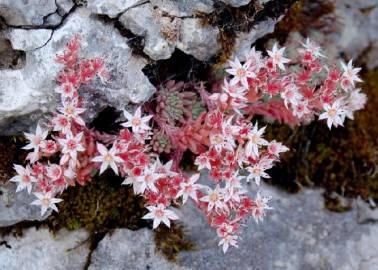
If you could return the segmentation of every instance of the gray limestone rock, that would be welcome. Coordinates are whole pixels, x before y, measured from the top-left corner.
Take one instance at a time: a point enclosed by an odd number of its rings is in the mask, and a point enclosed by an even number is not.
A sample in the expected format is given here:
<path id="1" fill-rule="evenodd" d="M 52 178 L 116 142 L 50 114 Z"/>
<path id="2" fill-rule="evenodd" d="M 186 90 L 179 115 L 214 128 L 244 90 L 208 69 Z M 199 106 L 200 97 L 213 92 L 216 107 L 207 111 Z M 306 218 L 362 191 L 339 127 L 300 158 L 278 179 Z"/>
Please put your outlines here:
<path id="1" fill-rule="evenodd" d="M 56 53 L 62 52 L 64 46 L 74 34 L 80 34 L 84 43 L 80 55 L 87 58 L 96 57 L 105 57 L 111 76 L 109 83 L 103 84 L 98 80 L 80 90 L 85 98 L 87 110 L 85 118 L 89 121 L 101 110 L 107 106 L 112 106 L 121 110 L 129 102 L 139 103 L 154 94 L 155 89 L 141 70 L 147 63 L 144 59 L 133 57 L 127 43 L 127 39 L 121 36 L 118 31 L 110 25 L 106 25 L 90 16 L 90 12 L 84 8 L 78 8 L 59 29 L 55 30 L 51 39 L 46 45 L 36 50 L 26 52 L 26 63 L 23 68 L 15 70 L 0 70 L 0 118 L 1 134 L 13 134 L 17 132 L 24 131 L 35 125 L 36 121 L 41 114 L 45 116 L 50 112 L 54 111 L 58 105 L 58 97 L 53 91 L 56 86 L 55 78 L 62 66 L 54 61 Z M 25 47 L 31 46 L 31 40 L 24 42 L 25 36 L 16 35 L 18 30 L 10 30 L 9 34 L 16 46 Z"/>
<path id="2" fill-rule="evenodd" d="M 185 270 L 191 268 L 181 267 L 169 261 L 160 253 L 155 250 L 155 246 L 153 232 L 147 229 L 141 229 L 136 231 L 132 231 L 127 229 L 117 229 L 112 234 L 108 234 L 99 244 L 96 250 L 92 254 L 89 270 L 100 270 L 104 269 L 113 270 L 129 269 L 138 270 L 152 269 L 157 270 L 164 270 L 168 269 L 173 270 Z"/>
<path id="3" fill-rule="evenodd" d="M 44 18 L 53 13 L 57 11 L 57 7 L 54 0 L 35 0 L 31 1 L 11 0 L 2 0 L 0 3 L 0 16 L 3 17 L 8 25 L 13 25 L 17 26 L 24 25 L 36 26 L 40 26 L 44 24 Z"/>
<path id="4" fill-rule="evenodd" d="M 356 209 L 346 213 L 332 213 L 325 209 L 323 204 L 322 191 L 306 189 L 297 195 L 290 195 L 271 187 L 263 185 L 260 189 L 262 194 L 273 196 L 273 209 L 262 223 L 256 224 L 254 220 L 249 220 L 242 234 L 242 238 L 239 242 L 239 248 L 233 248 L 224 255 L 221 249 L 217 245 L 219 240 L 214 230 L 209 227 L 204 217 L 200 215 L 193 205 L 181 208 L 180 218 L 189 231 L 188 236 L 196 245 L 195 251 L 181 253 L 177 263 L 192 269 L 259 269 L 270 270 L 283 269 L 288 270 L 319 269 L 340 270 L 375 269 L 378 258 L 378 248 L 376 244 L 378 240 L 378 224 L 359 224 L 356 217 Z"/>
<path id="5" fill-rule="evenodd" d="M 194 16 L 200 13 L 206 13 L 204 14 L 210 13 L 214 10 L 213 5 L 213 0 L 150 0 L 151 4 L 156 7 L 172 16 L 179 17 L 183 17 Z"/>
<path id="6" fill-rule="evenodd" d="M 46 218 L 51 214 L 51 209 L 43 216 L 41 216 L 40 207 L 34 205 L 30 205 L 31 202 L 37 198 L 33 194 L 29 195 L 25 189 L 15 194 L 16 184 L 10 182 L 0 184 L 0 227 L 10 226 L 23 221 L 29 221 L 42 220 Z"/>
<path id="7" fill-rule="evenodd" d="M 5 36 L 12 44 L 12 48 L 16 50 L 29 51 L 37 49 L 43 46 L 47 43 L 50 38 L 52 34 L 52 30 L 46 29 L 27 30 L 21 29 L 11 29 L 13 30 L 8 30 Z"/>
<path id="8" fill-rule="evenodd" d="M 37 270 L 46 269 L 62 270 L 83 269 L 89 252 L 89 246 L 84 242 L 89 237 L 88 233 L 82 230 L 71 232 L 64 230 L 59 232 L 54 236 L 49 233 L 48 229 L 39 229 L 31 228 L 23 231 L 23 237 L 17 238 L 12 236 L 0 237 L 0 242 L 6 243 L 0 246 L 0 269 L 15 270 Z"/>
<path id="9" fill-rule="evenodd" d="M 88 0 L 87 2 L 87 6 L 93 13 L 105 15 L 109 16 L 110 18 L 114 18 L 118 16 L 120 14 L 131 8 L 144 2 L 147 2 L 144 0 Z"/>

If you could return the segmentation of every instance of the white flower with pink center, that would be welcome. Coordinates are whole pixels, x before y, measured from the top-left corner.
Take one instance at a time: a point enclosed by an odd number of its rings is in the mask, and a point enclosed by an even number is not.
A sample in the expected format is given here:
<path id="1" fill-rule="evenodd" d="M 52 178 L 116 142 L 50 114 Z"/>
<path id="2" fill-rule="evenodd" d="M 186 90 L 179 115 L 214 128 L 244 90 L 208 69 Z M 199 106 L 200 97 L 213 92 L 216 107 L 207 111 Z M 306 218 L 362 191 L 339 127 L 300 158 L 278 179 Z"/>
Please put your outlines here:
<path id="1" fill-rule="evenodd" d="M 63 114 L 58 114 L 52 119 L 53 129 L 55 131 L 60 131 L 65 134 L 67 134 L 69 131 L 70 133 L 71 125 L 71 121 L 69 117 Z"/>
<path id="2" fill-rule="evenodd" d="M 311 112 L 309 108 L 308 109 L 308 104 L 307 100 L 305 100 L 300 102 L 296 105 L 293 105 L 293 115 L 299 118 L 301 118 L 306 115 L 310 113 Z"/>
<path id="3" fill-rule="evenodd" d="M 117 155 L 117 151 L 115 147 L 112 147 L 112 148 L 108 150 L 103 144 L 97 143 L 97 149 L 100 154 L 100 155 L 92 159 L 92 162 L 101 162 L 100 173 L 101 174 L 109 167 L 111 167 L 114 172 L 118 175 L 118 170 L 117 163 L 122 163 L 124 162 L 122 158 L 118 156 Z"/>
<path id="4" fill-rule="evenodd" d="M 233 151 L 236 146 L 235 142 L 232 136 L 227 136 L 223 134 L 220 133 L 210 134 L 210 142 L 211 146 L 213 146 L 217 152 L 219 152 L 223 150 L 221 149 L 226 149 L 230 151 Z"/>
<path id="5" fill-rule="evenodd" d="M 40 148 L 41 148 L 44 146 L 45 140 L 48 134 L 48 130 L 43 130 L 38 123 L 36 130 L 36 133 L 34 134 L 28 133 L 24 133 L 25 136 L 29 142 L 30 143 L 23 147 L 23 149 L 28 150 L 34 149 L 35 152 L 38 152 Z"/>
<path id="6" fill-rule="evenodd" d="M 62 101 L 63 107 L 58 108 L 58 111 L 62 113 L 64 115 L 69 119 L 74 121 L 78 124 L 82 126 L 85 126 L 85 122 L 84 121 L 81 117 L 80 114 L 81 114 L 86 110 L 83 108 L 79 108 L 78 104 L 78 100 L 79 99 L 75 98 L 70 100 L 63 99 Z"/>
<path id="7" fill-rule="evenodd" d="M 159 173 L 156 173 L 156 163 L 155 163 L 150 167 L 146 167 L 143 172 L 142 175 L 137 177 L 137 180 L 140 184 L 139 188 L 138 193 L 143 194 L 145 191 L 147 189 L 153 192 L 158 192 L 158 190 L 155 185 L 155 182 L 159 179 L 163 177 L 164 177 L 164 175 Z"/>
<path id="8" fill-rule="evenodd" d="M 236 59 L 233 61 L 229 61 L 229 64 L 231 68 L 225 70 L 230 74 L 234 76 L 233 77 L 230 82 L 230 86 L 234 86 L 240 83 L 245 89 L 249 88 L 248 82 L 248 78 L 255 78 L 256 74 L 250 71 L 250 62 L 248 61 L 243 64 L 241 64 L 238 58 L 234 58 Z"/>
<path id="9" fill-rule="evenodd" d="M 223 201 L 224 195 L 223 196 L 223 191 L 218 184 L 214 190 L 213 190 L 210 188 L 207 189 L 207 195 L 204 196 L 200 198 L 200 201 L 208 203 L 207 211 L 209 212 L 213 210 L 214 207 L 216 210 L 221 209 L 225 207 L 225 205 Z"/>
<path id="10" fill-rule="evenodd" d="M 48 177 L 53 181 L 55 181 L 61 178 L 63 174 L 63 170 L 61 166 L 56 164 L 52 164 L 46 168 L 47 174 Z"/>
<path id="11" fill-rule="evenodd" d="M 205 169 L 211 170 L 211 166 L 209 157 L 205 154 L 200 154 L 202 155 L 197 156 L 194 164 L 198 166 L 197 169 L 197 170 L 201 170 L 207 168 Z"/>
<path id="12" fill-rule="evenodd" d="M 183 204 L 185 204 L 189 197 L 195 201 L 196 203 L 197 201 L 197 190 L 201 188 L 201 185 L 195 183 L 199 180 L 200 174 L 195 174 L 191 176 L 187 182 L 182 182 L 180 185 L 180 189 L 176 196 L 176 198 L 178 198 L 182 196 L 183 200 Z"/>
<path id="13" fill-rule="evenodd" d="M 124 115 L 128 121 L 122 124 L 122 126 L 127 127 L 131 127 L 134 133 L 138 133 L 146 131 L 150 129 L 150 128 L 147 124 L 149 121 L 153 116 L 151 115 L 142 117 L 141 114 L 141 107 L 138 107 L 136 110 L 134 115 L 132 115 L 128 112 L 125 109 L 124 114 Z"/>
<path id="14" fill-rule="evenodd" d="M 291 105 L 296 106 L 301 103 L 302 98 L 303 98 L 301 94 L 298 90 L 298 88 L 294 83 L 293 85 L 292 83 L 288 85 L 283 92 L 280 93 L 281 97 L 284 101 L 286 108 L 288 108 L 288 104 L 293 104 Z"/>
<path id="15" fill-rule="evenodd" d="M 278 66 L 281 70 L 285 70 L 285 68 L 284 64 L 289 63 L 290 61 L 290 59 L 286 58 L 283 56 L 285 50 L 285 46 L 280 49 L 278 49 L 277 43 L 275 43 L 271 51 L 269 49 L 267 52 L 268 54 L 271 58 L 274 66 Z"/>
<path id="16" fill-rule="evenodd" d="M 153 219 L 153 229 L 157 228 L 160 224 L 162 222 L 168 227 L 170 227 L 170 220 L 177 220 L 179 219 L 177 215 L 172 211 L 165 208 L 166 207 L 162 204 L 157 205 L 159 206 L 148 206 L 147 208 L 150 212 L 144 216 L 143 219 Z"/>
<path id="17" fill-rule="evenodd" d="M 343 122 L 345 118 L 345 110 L 344 106 L 345 106 L 344 102 L 342 99 L 338 99 L 331 105 L 325 103 L 323 107 L 324 111 L 319 117 L 319 120 L 327 119 L 327 125 L 331 130 L 332 126 L 336 126 L 335 127 L 339 126 L 343 126 Z"/>
<path id="18" fill-rule="evenodd" d="M 35 205 L 40 205 L 41 207 L 41 216 L 43 216 L 47 210 L 51 208 L 52 209 L 57 212 L 58 212 L 58 209 L 55 204 L 60 202 L 64 200 L 61 199 L 52 197 L 53 196 L 51 192 L 43 193 L 37 193 L 39 192 L 33 194 L 38 198 L 30 204 Z"/>
<path id="19" fill-rule="evenodd" d="M 75 87 L 72 83 L 63 83 L 55 89 L 55 92 L 61 94 L 62 97 L 64 98 L 68 98 L 72 99 L 77 91 Z"/>
<path id="20" fill-rule="evenodd" d="M 269 169 L 274 165 L 268 160 L 262 159 L 257 163 L 251 166 L 246 168 L 249 173 L 249 174 L 247 177 L 247 181 L 248 183 L 251 179 L 254 180 L 257 185 L 260 185 L 261 179 L 262 178 L 270 178 L 270 176 L 264 171 L 268 169 Z"/>
<path id="21" fill-rule="evenodd" d="M 259 156 L 259 148 L 260 146 L 267 145 L 268 143 L 262 136 L 264 132 L 266 127 L 264 127 L 260 129 L 258 129 L 258 124 L 256 123 L 253 128 L 254 129 L 250 130 L 247 137 L 248 141 L 245 147 L 245 155 L 248 157 L 253 157 L 255 158 Z"/>
<path id="22" fill-rule="evenodd" d="M 71 159 L 76 160 L 78 152 L 82 152 L 86 150 L 85 149 L 81 143 L 83 134 L 83 132 L 80 132 L 75 136 L 71 133 L 66 134 L 66 138 L 64 139 L 59 139 L 58 141 L 62 148 L 62 152 L 63 154 L 61 158 L 60 163 L 61 165 L 66 163 Z"/>
<path id="23" fill-rule="evenodd" d="M 16 170 L 17 175 L 11 178 L 10 181 L 18 183 L 18 185 L 16 189 L 16 192 L 26 189 L 30 195 L 32 188 L 32 183 L 37 182 L 37 180 L 32 174 L 31 168 L 28 166 L 24 167 L 20 165 L 15 164 L 14 166 L 15 172 Z"/>
<path id="24" fill-rule="evenodd" d="M 267 147 L 268 153 L 278 158 L 279 158 L 279 154 L 285 152 L 289 150 L 289 148 L 288 148 L 281 143 L 276 141 L 277 140 L 270 141 Z"/>
<path id="25" fill-rule="evenodd" d="M 361 68 L 353 68 L 353 60 L 350 60 L 347 65 L 343 62 L 340 62 L 343 70 L 344 71 L 342 76 L 351 83 L 354 88 L 355 82 L 361 82 L 363 82 L 362 81 L 357 74 L 360 72 Z"/>
<path id="26" fill-rule="evenodd" d="M 263 221 L 263 219 L 266 214 L 266 210 L 269 210 L 274 209 L 268 204 L 271 199 L 271 197 L 269 196 L 264 196 L 262 197 L 258 191 L 255 199 L 254 204 L 252 208 L 252 215 L 256 222 L 257 224 L 259 221 Z"/>
<path id="27" fill-rule="evenodd" d="M 222 90 L 230 96 L 241 100 L 247 100 L 245 96 L 245 93 L 247 89 L 239 86 L 238 84 L 234 85 L 233 85 L 228 82 L 226 78 L 224 79 L 224 83 L 222 87 Z"/>
<path id="28" fill-rule="evenodd" d="M 232 246 L 237 248 L 238 247 L 237 242 L 238 236 L 236 235 L 227 234 L 222 238 L 218 244 L 218 246 L 222 246 L 222 249 L 224 253 L 226 253 L 229 247 Z"/>

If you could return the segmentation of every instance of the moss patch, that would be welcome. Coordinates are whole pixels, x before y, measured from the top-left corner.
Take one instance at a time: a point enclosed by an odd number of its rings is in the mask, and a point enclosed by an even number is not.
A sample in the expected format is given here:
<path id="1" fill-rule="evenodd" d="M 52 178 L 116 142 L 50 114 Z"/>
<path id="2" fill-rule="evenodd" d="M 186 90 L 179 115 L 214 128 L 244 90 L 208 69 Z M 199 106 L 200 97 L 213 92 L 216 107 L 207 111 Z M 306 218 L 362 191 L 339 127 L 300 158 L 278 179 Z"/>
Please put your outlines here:
<path id="1" fill-rule="evenodd" d="M 104 176 L 96 177 L 89 183 L 84 186 L 69 187 L 66 191 L 64 191 L 61 197 L 64 201 L 59 204 L 59 213 L 55 213 L 48 218 L 46 222 L 54 232 L 64 227 L 73 230 L 81 228 L 85 228 L 91 232 L 95 231 L 108 230 L 121 227 L 132 229 L 136 229 L 147 226 L 147 222 L 140 218 L 146 213 L 144 206 L 144 200 L 139 196 L 135 196 L 131 188 L 121 186 L 122 180 L 109 174 L 105 174 Z"/>
<path id="2" fill-rule="evenodd" d="M 178 223 L 172 223 L 170 228 L 163 225 L 158 227 L 154 232 L 154 237 L 156 245 L 157 250 L 161 252 L 165 255 L 168 260 L 175 261 L 180 251 L 187 251 L 194 250 L 194 244 L 187 239 L 186 240 L 184 227 Z"/>
<path id="3" fill-rule="evenodd" d="M 15 172 L 13 168 L 13 164 L 19 164 L 24 165 L 27 152 L 20 148 L 24 145 L 24 141 L 23 137 L 13 136 L 0 136 L 0 183 L 5 182 L 15 175 Z"/>

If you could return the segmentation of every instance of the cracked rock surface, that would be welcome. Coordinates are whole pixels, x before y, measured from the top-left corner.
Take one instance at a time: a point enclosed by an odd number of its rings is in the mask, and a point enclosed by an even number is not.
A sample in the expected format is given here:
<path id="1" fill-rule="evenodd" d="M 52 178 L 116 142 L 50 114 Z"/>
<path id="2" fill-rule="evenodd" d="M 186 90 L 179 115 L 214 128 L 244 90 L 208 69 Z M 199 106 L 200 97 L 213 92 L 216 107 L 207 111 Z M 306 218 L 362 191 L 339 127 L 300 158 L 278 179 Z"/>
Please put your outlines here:
<path id="1" fill-rule="evenodd" d="M 126 229 L 117 229 L 111 234 L 106 236 L 99 244 L 96 250 L 92 254 L 89 270 L 98 270 L 107 269 L 111 270 L 124 269 L 143 270 L 147 269 L 162 270 L 166 269 L 177 270 L 181 270 L 192 269 L 190 268 L 182 267 L 173 263 L 168 261 L 164 256 L 155 250 L 155 245 L 152 231 L 148 229 L 141 229 L 137 231 L 133 231 Z"/>
<path id="2" fill-rule="evenodd" d="M 145 37 L 144 51 L 151 59 L 155 60 L 166 59 L 170 58 L 176 47 L 186 53 L 194 56 L 199 60 L 206 60 L 217 53 L 220 48 L 220 44 L 217 40 L 219 31 L 216 27 L 206 26 L 201 25 L 199 18 L 184 18 L 167 16 L 159 9 L 155 9 L 153 4 L 147 3 L 128 10 L 120 17 L 120 21 L 123 26 L 131 31 L 134 35 Z"/>
<path id="3" fill-rule="evenodd" d="M 189 239 L 195 243 L 195 250 L 180 253 L 177 262 L 169 262 L 161 253 L 156 250 L 152 231 L 146 228 L 135 231 L 124 229 L 117 229 L 104 237 L 90 256 L 88 269 L 93 270 L 151 269 L 155 270 L 226 269 L 302 270 L 306 269 L 349 270 L 375 270 L 378 260 L 378 225 L 375 210 L 369 210 L 369 218 L 362 220 L 356 217 L 362 215 L 366 218 L 366 209 L 360 214 L 363 201 L 355 201 L 353 210 L 345 213 L 333 213 L 324 208 L 322 190 L 306 189 L 295 195 L 288 194 L 273 187 L 262 185 L 261 192 L 265 195 L 271 195 L 274 199 L 273 204 L 274 210 L 265 218 L 264 222 L 257 224 L 252 219 L 248 222 L 237 249 L 230 249 L 225 256 L 217 245 L 219 240 L 214 230 L 209 227 L 204 217 L 198 213 L 194 206 L 189 204 L 176 211 L 184 225 Z M 62 231 L 54 238 L 46 229 L 36 230 L 32 228 L 26 230 L 22 238 L 7 237 L 0 238 L 0 242 L 7 241 L 0 248 L 0 269 L 82 269 L 88 254 L 88 246 L 79 244 L 88 237 L 82 230 L 70 232 Z M 18 256 L 24 260 L 17 260 Z"/>
<path id="4" fill-rule="evenodd" d="M 0 34 L 0 55 L 4 55 L 1 60 L 0 67 L 0 134 L 13 134 L 34 129 L 36 122 L 47 117 L 58 105 L 57 95 L 52 91 L 56 87 L 55 78 L 62 66 L 54 62 L 55 54 L 62 51 L 66 42 L 75 34 L 81 34 L 86 44 L 82 49 L 82 57 L 104 57 L 107 61 L 111 76 L 110 82 L 104 85 L 97 81 L 81 90 L 85 98 L 87 110 L 84 120 L 89 121 L 107 105 L 122 110 L 129 102 L 138 103 L 146 100 L 154 93 L 155 88 L 144 74 L 142 70 L 147 64 L 160 59 L 169 59 L 175 50 L 179 50 L 202 61 L 206 61 L 218 53 L 221 47 L 218 27 L 203 24 L 198 14 L 208 14 L 214 11 L 213 0 L 152 0 L 148 1 L 138 0 L 89 0 L 87 6 L 77 7 L 72 0 L 59 0 L 13 1 L 3 0 L 0 5 L 0 15 L 4 20 L 6 27 Z M 248 33 L 239 33 L 236 43 L 237 51 L 246 48 L 259 37 L 271 31 L 277 20 L 267 18 Z M 139 36 L 143 39 L 142 44 L 145 56 L 135 56 L 127 42 Z M 134 36 L 122 36 L 113 24 L 103 20 L 96 15 L 104 15 L 120 23 L 126 30 L 131 32 Z M 243 2 L 234 0 L 237 5 Z"/>
<path id="5" fill-rule="evenodd" d="M 90 119 L 106 106 L 112 106 L 121 110 L 129 101 L 137 103 L 151 97 L 155 89 L 141 70 L 147 63 L 145 59 L 133 56 L 125 38 L 121 36 L 119 32 L 110 25 L 106 25 L 92 17 L 90 12 L 84 8 L 79 8 L 68 17 L 66 23 L 61 27 L 55 30 L 50 40 L 42 47 L 36 50 L 28 51 L 41 43 L 40 30 L 27 30 L 28 36 L 19 35 L 20 29 L 10 29 L 8 34 L 12 43 L 19 49 L 26 51 L 26 63 L 23 68 L 15 70 L 0 70 L 0 125 L 8 127 L 3 133 L 13 134 L 28 129 L 30 122 L 35 123 L 35 119 L 29 119 L 39 112 L 45 114 L 54 110 L 58 105 L 57 97 L 52 90 L 56 87 L 55 78 L 62 66 L 54 61 L 55 53 L 62 50 L 73 34 L 80 34 L 86 43 L 83 47 L 81 55 L 85 57 L 104 57 L 107 61 L 112 76 L 109 84 L 103 84 L 97 81 L 82 90 L 86 103 L 87 111 L 86 118 Z M 16 123 L 12 122 L 18 116 Z"/>
<path id="6" fill-rule="evenodd" d="M 209 228 L 203 216 L 198 215 L 194 205 L 180 209 L 180 218 L 189 231 L 189 237 L 195 244 L 197 250 L 189 252 L 181 252 L 178 261 L 180 265 L 199 270 L 212 269 L 255 269 L 274 270 L 279 269 L 292 270 L 315 269 L 342 270 L 376 270 L 378 258 L 378 222 L 366 222 L 360 223 L 357 217 L 358 211 L 356 205 L 352 211 L 344 213 L 333 213 L 324 208 L 321 190 L 305 189 L 297 195 L 290 195 L 269 186 L 263 186 L 261 190 L 262 194 L 272 196 L 274 210 L 265 218 L 264 222 L 256 224 L 253 219 L 249 221 L 243 233 L 243 239 L 240 240 L 238 249 L 228 250 L 226 257 L 217 245 L 219 241 L 214 230 Z"/>
<path id="7" fill-rule="evenodd" d="M 116 17 L 120 14 L 131 8 L 136 6 L 147 1 L 143 0 L 92 0 L 88 0 L 87 5 L 88 7 L 93 13 L 98 14 L 106 15 L 111 18 L 115 18 Z"/>
<path id="8" fill-rule="evenodd" d="M 88 237 L 88 233 L 82 230 L 70 232 L 63 230 L 54 236 L 46 229 L 39 229 L 31 228 L 23 231 L 23 237 L 17 238 L 12 236 L 0 237 L 0 242 L 4 243 L 0 245 L 0 269 L 15 270 L 31 270 L 52 269 L 56 270 L 83 269 L 89 252 L 88 244 L 83 243 Z"/>
<path id="9" fill-rule="evenodd" d="M 16 186 L 10 182 L 5 183 L 0 183 L 0 227 L 10 226 L 23 221 L 38 221 L 42 220 L 46 218 L 51 214 L 51 209 L 41 218 L 41 213 L 39 208 L 29 204 L 35 199 L 34 196 L 29 195 L 26 190 L 17 193 L 15 192 Z"/>
<path id="10" fill-rule="evenodd" d="M 0 16 L 4 18 L 6 23 L 9 25 L 17 26 L 28 25 L 40 26 L 44 24 L 45 18 L 52 14 L 56 12 L 57 8 L 54 0 L 43 0 L 25 1 L 5 0 L 0 1 Z"/>

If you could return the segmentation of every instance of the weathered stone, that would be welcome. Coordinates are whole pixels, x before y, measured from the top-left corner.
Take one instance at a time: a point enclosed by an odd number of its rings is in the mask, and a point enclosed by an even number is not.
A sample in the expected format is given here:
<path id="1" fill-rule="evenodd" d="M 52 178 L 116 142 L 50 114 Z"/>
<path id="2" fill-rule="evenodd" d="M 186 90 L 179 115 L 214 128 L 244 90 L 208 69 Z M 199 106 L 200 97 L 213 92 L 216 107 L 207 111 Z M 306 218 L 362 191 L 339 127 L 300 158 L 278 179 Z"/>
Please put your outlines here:
<path id="1" fill-rule="evenodd" d="M 277 19 L 274 19 L 270 18 L 263 22 L 259 23 L 252 28 L 249 33 L 240 33 L 236 39 L 235 42 L 234 52 L 233 57 L 238 57 L 240 61 L 245 61 L 245 53 L 248 52 L 256 41 L 266 35 L 273 32 L 276 24 L 278 22 L 283 18 L 281 17 Z"/>
<path id="2" fill-rule="evenodd" d="M 99 244 L 96 250 L 92 254 L 89 270 L 100 270 L 104 269 L 113 270 L 127 269 L 140 270 L 150 269 L 159 270 L 171 269 L 172 270 L 183 270 L 188 268 L 178 266 L 173 263 L 167 261 L 164 256 L 156 251 L 153 235 L 152 231 L 147 229 L 141 229 L 137 231 L 133 231 L 126 229 L 118 229 L 113 233 L 107 235 Z"/>
<path id="3" fill-rule="evenodd" d="M 250 0 L 220 0 L 223 2 L 227 4 L 235 7 L 240 7 L 248 4 L 252 1 Z"/>
<path id="4" fill-rule="evenodd" d="M 13 29 L 7 32 L 6 36 L 10 41 L 12 45 L 13 49 L 17 50 L 28 51 L 34 50 L 41 47 L 45 45 L 50 38 L 52 34 L 52 30 L 44 29 L 31 30 L 17 29 Z"/>
<path id="5" fill-rule="evenodd" d="M 262 223 L 256 224 L 253 219 L 248 221 L 239 242 L 239 248 L 230 249 L 225 256 L 217 245 L 219 240 L 214 230 L 210 228 L 204 217 L 199 214 L 195 206 L 189 205 L 180 209 L 179 215 L 188 230 L 188 236 L 196 245 L 196 251 L 180 253 L 178 263 L 191 269 L 262 269 L 266 270 L 281 269 L 290 270 L 313 269 L 345 270 L 366 269 L 375 269 L 378 258 L 378 249 L 376 244 L 378 240 L 378 224 L 358 224 L 356 217 L 356 209 L 346 213 L 334 213 L 324 209 L 322 191 L 306 189 L 297 195 L 290 195 L 271 187 L 263 185 L 260 189 L 262 194 L 270 195 L 274 198 L 272 204 L 274 208 Z"/>
<path id="6" fill-rule="evenodd" d="M 145 43 L 143 51 L 150 57 L 155 60 L 164 59 L 168 59 L 172 54 L 175 48 L 174 44 L 169 43 L 164 37 L 162 31 L 164 26 L 163 24 L 165 20 L 159 11 L 154 9 L 151 4 L 148 3 L 143 5 L 133 8 L 127 11 L 120 17 L 120 21 L 122 25 L 128 29 L 136 35 L 145 37 Z"/>
<path id="7" fill-rule="evenodd" d="M 12 225 L 22 221 L 29 221 L 42 220 L 46 218 L 51 214 L 51 209 L 43 216 L 41 216 L 40 207 L 35 206 L 29 204 L 36 199 L 34 195 L 29 195 L 26 190 L 15 193 L 16 185 L 10 181 L 6 183 L 0 184 L 0 227 L 4 227 Z"/>
<path id="8" fill-rule="evenodd" d="M 56 27 L 61 23 L 62 19 L 62 17 L 56 12 L 46 17 L 43 26 L 46 27 Z"/>
<path id="9" fill-rule="evenodd" d="M 53 13 L 57 10 L 57 6 L 55 4 L 55 0 L 43 0 L 25 1 L 5 0 L 0 1 L 0 17 L 3 17 L 8 25 L 13 25 L 17 26 L 24 25 L 39 26 L 44 23 L 44 17 L 45 17 Z"/>
<path id="10" fill-rule="evenodd" d="M 38 112 L 45 114 L 55 110 L 59 102 L 58 97 L 52 90 L 56 87 L 55 78 L 62 66 L 54 61 L 56 53 L 61 52 L 65 45 L 74 34 L 79 34 L 86 44 L 81 51 L 81 57 L 104 57 L 110 70 L 111 77 L 110 82 L 104 85 L 97 80 L 92 84 L 83 88 L 82 92 L 86 100 L 87 109 L 85 117 L 89 121 L 97 113 L 105 107 L 109 105 L 119 109 L 123 108 L 129 102 L 140 102 L 152 95 L 155 89 L 141 70 L 146 63 L 143 59 L 135 58 L 127 44 L 127 40 L 123 37 L 110 25 L 106 25 L 90 16 L 90 12 L 84 8 L 78 8 L 67 20 L 63 26 L 54 31 L 52 38 L 46 45 L 39 49 L 26 53 L 26 65 L 22 69 L 14 70 L 0 70 L 0 119 L 1 133 L 13 134 L 17 132 L 24 131 L 35 124 L 35 119 L 29 118 L 38 116 Z"/>
<path id="11" fill-rule="evenodd" d="M 31 228 L 23 231 L 23 235 L 20 239 L 12 236 L 0 237 L 0 242 L 5 241 L 0 247 L 0 269 L 15 270 L 22 270 L 26 269 L 31 270 L 51 269 L 60 270 L 83 269 L 89 252 L 88 244 L 82 244 L 88 237 L 88 233 L 82 230 L 73 232 L 61 231 L 55 236 L 49 233 L 48 229 L 39 229 Z"/>
<path id="12" fill-rule="evenodd" d="M 158 7 L 161 10 L 167 13 L 172 16 L 181 17 L 195 16 L 199 13 L 210 13 L 214 10 L 213 5 L 213 0 L 150 0 L 151 4 Z"/>
<path id="13" fill-rule="evenodd" d="M 356 203 L 357 206 L 358 222 L 361 223 L 378 222 L 378 210 L 377 208 L 373 209 L 370 206 L 370 205 L 361 199 L 358 199 Z"/>
<path id="14" fill-rule="evenodd" d="M 120 21 L 124 27 L 128 29 L 136 35 L 145 37 L 144 48 L 145 53 L 154 60 L 167 59 L 171 56 L 175 48 L 175 46 L 186 53 L 192 55 L 200 60 L 206 60 L 212 56 L 220 49 L 220 45 L 217 41 L 217 37 L 220 31 L 217 28 L 209 26 L 204 26 L 200 24 L 200 19 L 194 18 L 171 18 L 158 9 L 154 9 L 152 4 L 148 3 L 131 9 L 126 12 L 120 17 Z"/>
<path id="15" fill-rule="evenodd" d="M 56 0 L 56 3 L 58 10 L 59 15 L 62 16 L 70 12 L 70 11 L 74 6 L 74 4 L 72 0 Z"/>
<path id="16" fill-rule="evenodd" d="M 88 8 L 94 13 L 99 14 L 107 15 L 108 17 L 113 18 L 117 17 L 118 15 L 135 6 L 147 1 L 143 0 L 88 0 L 87 3 Z"/>
<path id="17" fill-rule="evenodd" d="M 308 25 L 310 38 L 314 39 L 323 46 L 327 51 L 327 55 L 335 58 L 342 54 L 349 58 L 358 59 L 359 63 L 366 63 L 367 68 L 372 69 L 378 66 L 378 33 L 376 30 L 378 27 L 378 2 L 373 0 L 337 0 L 333 2 L 335 8 L 332 13 L 325 15 L 332 20 L 326 19 L 332 25 L 328 25 L 333 31 L 324 32 L 316 28 L 316 25 Z"/>
<path id="18" fill-rule="evenodd" d="M 187 18 L 182 21 L 181 30 L 181 37 L 177 43 L 177 48 L 188 54 L 192 55 L 199 60 L 203 61 L 208 59 L 215 54 L 220 50 L 221 46 L 217 39 L 219 32 L 218 28 L 213 27 L 209 26 L 201 26 L 200 19 L 192 18 Z"/>

